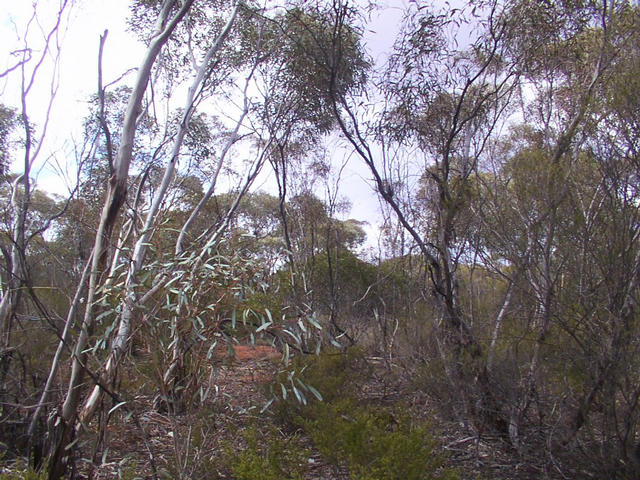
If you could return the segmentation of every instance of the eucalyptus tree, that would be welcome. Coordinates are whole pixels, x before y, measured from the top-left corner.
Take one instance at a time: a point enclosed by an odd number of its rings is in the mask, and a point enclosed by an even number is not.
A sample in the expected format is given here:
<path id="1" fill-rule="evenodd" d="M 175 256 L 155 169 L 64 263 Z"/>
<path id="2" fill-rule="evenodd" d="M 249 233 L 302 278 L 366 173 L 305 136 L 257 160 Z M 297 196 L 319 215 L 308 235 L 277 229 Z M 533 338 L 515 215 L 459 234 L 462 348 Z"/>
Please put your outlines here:
<path id="1" fill-rule="evenodd" d="M 273 48 L 278 54 L 271 57 L 268 66 L 270 73 L 265 85 L 269 94 L 269 108 L 265 110 L 265 122 L 269 127 L 274 139 L 274 147 L 269 158 L 276 179 L 280 201 L 279 207 L 286 255 L 294 296 L 293 302 L 298 315 L 305 316 L 313 309 L 312 293 L 307 280 L 308 259 L 314 257 L 314 251 L 309 258 L 301 259 L 299 245 L 294 237 L 294 230 L 300 226 L 295 223 L 305 219 L 295 213 L 296 197 L 302 198 L 312 191 L 327 165 L 323 157 L 323 140 L 337 127 L 323 84 L 328 80 L 326 67 L 317 61 L 318 55 L 325 55 L 330 51 L 327 20 L 331 14 L 331 8 L 326 2 L 312 1 L 288 10 L 278 17 L 274 23 Z M 344 58 L 339 60 L 343 67 L 340 73 L 334 80 L 342 89 L 364 82 L 366 62 L 362 53 L 354 49 Z"/>
<path id="2" fill-rule="evenodd" d="M 102 212 L 100 217 L 87 275 L 86 305 L 79 335 L 73 345 L 72 369 L 66 396 L 55 425 L 51 424 L 48 457 L 50 478 L 58 478 L 64 474 L 68 457 L 67 446 L 74 440 L 78 411 L 81 402 L 82 386 L 86 373 L 86 365 L 88 357 L 87 345 L 92 335 L 95 323 L 94 307 L 101 276 L 106 262 L 107 250 L 115 225 L 127 196 L 129 169 L 131 164 L 134 139 L 136 135 L 138 118 L 143 108 L 143 101 L 156 59 L 176 27 L 183 19 L 194 2 L 189 0 L 181 4 L 171 1 L 165 1 L 159 7 L 153 31 L 149 38 L 148 49 L 141 63 L 122 124 L 121 142 L 115 157 L 108 151 L 110 178 Z M 74 319 L 81 295 L 77 295 L 70 309 L 62 341 L 67 342 L 69 328 Z M 60 360 L 57 356 L 52 366 L 50 378 L 54 376 Z M 84 275 L 77 292 L 83 291 Z M 48 392 L 48 384 L 43 393 L 43 398 Z M 32 424 L 38 419 L 35 413 Z M 101 86 L 99 94 L 104 95 Z"/>
<path id="3" fill-rule="evenodd" d="M 29 301 L 44 321 L 54 324 L 50 314 L 33 287 L 31 272 L 33 264 L 30 254 L 41 240 L 42 233 L 47 231 L 56 217 L 64 212 L 64 203 L 61 210 L 45 212 L 38 206 L 36 184 L 36 175 L 53 159 L 46 156 L 43 146 L 46 142 L 52 108 L 59 86 L 59 79 L 55 73 L 60 61 L 60 32 L 66 28 L 71 2 L 63 1 L 54 6 L 52 17 L 45 19 L 36 4 L 20 37 L 21 48 L 12 54 L 18 61 L 0 75 L 6 78 L 7 90 L 15 94 L 12 107 L 2 107 L 0 126 L 2 174 L 2 189 L 6 199 L 6 230 L 3 229 L 0 245 L 3 255 L 4 265 L 0 287 L 0 363 L 3 395 L 11 393 L 5 382 L 15 353 L 21 354 L 18 343 L 13 343 L 12 334 L 20 311 L 27 311 L 26 305 Z M 48 93 L 48 98 L 36 107 L 34 98 L 41 88 Z M 4 424 L 6 409 L 3 399 L 2 415 Z M 18 388 L 14 393 L 25 390 Z"/>
<path id="4" fill-rule="evenodd" d="M 600 91 L 609 87 L 618 58 L 630 59 L 625 46 L 631 44 L 629 24 L 621 19 L 631 17 L 628 4 L 609 2 L 598 4 L 563 6 L 542 6 L 515 2 L 509 11 L 519 26 L 514 32 L 509 54 L 521 60 L 523 81 L 522 110 L 528 125 L 515 128 L 501 151 L 489 155 L 498 167 L 487 165 L 487 170 L 499 173 L 478 178 L 482 184 L 488 179 L 484 205 L 477 205 L 476 212 L 493 233 L 487 240 L 484 257 L 507 282 L 508 292 L 492 333 L 490 359 L 515 290 L 520 299 L 512 308 L 528 309 L 528 323 L 517 326 L 524 335 L 534 337 L 531 350 L 526 349 L 528 357 L 517 371 L 511 373 L 518 381 L 506 387 L 512 400 L 509 410 L 510 433 L 513 444 L 519 448 L 525 445 L 518 437 L 526 424 L 533 425 L 531 408 L 553 381 L 545 357 L 552 358 L 551 338 L 566 348 L 574 342 L 560 339 L 566 333 L 584 347 L 592 342 L 577 339 L 576 325 L 586 321 L 593 313 L 584 312 L 581 320 L 576 320 L 571 302 L 565 303 L 564 295 L 576 288 L 571 298 L 583 305 L 589 295 L 583 287 L 596 277 L 584 261 L 594 253 L 602 241 L 593 236 L 595 223 L 614 221 L 615 215 L 606 220 L 600 216 L 606 202 L 597 165 L 601 160 L 591 146 L 607 138 L 597 128 L 603 115 Z M 576 425 L 582 425 L 598 387 L 599 379 L 584 388 L 588 393 L 560 415 L 566 431 L 554 436 L 554 441 L 566 446 Z M 573 361 L 563 359 L 568 368 L 578 368 L 579 358 L 589 356 L 584 352 Z M 576 256 L 578 244 L 582 253 Z"/>
<path id="5" fill-rule="evenodd" d="M 87 275 L 88 286 L 80 334 L 74 341 L 71 374 L 65 400 L 61 408 L 58 426 L 50 430 L 49 468 L 51 478 L 57 478 L 65 471 L 66 447 L 72 440 L 79 425 L 90 420 L 100 403 L 100 399 L 116 377 L 117 368 L 130 341 L 133 321 L 138 309 L 145 302 L 139 298 L 141 287 L 138 277 L 147 260 L 147 249 L 150 239 L 157 229 L 159 215 L 174 179 L 183 144 L 196 123 L 193 116 L 196 107 L 209 98 L 224 81 L 229 81 L 229 73 L 237 67 L 240 76 L 245 75 L 247 85 L 260 55 L 249 55 L 249 69 L 241 70 L 247 62 L 221 53 L 242 9 L 244 14 L 253 14 L 242 2 L 231 2 L 227 5 L 167 1 L 159 3 L 146 3 L 137 5 L 135 22 L 147 33 L 148 49 L 130 94 L 119 134 L 112 135 L 105 114 L 105 92 L 100 79 L 98 121 L 105 138 L 105 154 L 109 175 L 109 184 Z M 141 187 L 146 180 L 151 187 L 149 203 L 139 201 L 140 195 L 135 196 L 131 220 L 123 223 L 116 249 L 110 246 L 127 195 L 135 139 L 140 133 L 140 119 L 145 107 L 144 98 L 151 80 L 163 82 L 167 89 L 172 89 L 188 76 L 189 68 L 180 60 L 176 62 L 178 56 L 188 60 L 193 69 L 193 76 L 179 120 L 169 134 L 166 125 L 164 137 L 154 148 L 154 154 L 142 166 Z M 103 367 L 92 377 L 96 385 L 91 394 L 83 400 L 83 380 L 87 372 L 88 346 L 97 323 L 106 315 L 99 315 L 98 293 L 113 283 L 113 274 L 120 265 L 124 250 L 130 252 L 129 266 L 114 311 L 113 338 L 109 340 L 110 353 L 104 360 Z M 84 277 L 79 283 L 78 292 L 70 309 L 60 347 L 69 340 L 68 335 L 85 281 Z M 41 401 L 45 402 L 61 357 L 56 356 Z M 261 163 L 259 154 L 241 190 L 243 194 L 259 170 Z M 158 177 L 155 185 L 152 167 L 156 159 L 165 161 L 164 172 Z M 251 102 L 244 87 L 244 106 L 236 125 L 241 125 Z M 219 229 L 206 239 L 201 256 L 215 243 Z M 161 273 L 152 289 L 162 288 L 166 279 Z M 32 417 L 31 430 L 33 435 L 39 412 L 39 408 Z M 100 44 L 100 56 L 105 43 L 104 35 Z M 225 24 L 217 20 L 226 13 Z M 221 59 L 225 59 L 226 65 L 221 68 Z M 176 351 L 173 357 L 178 358 L 181 352 Z M 137 225 L 139 216 L 143 223 Z"/>
<path id="6" fill-rule="evenodd" d="M 376 112 L 374 105 L 365 113 L 362 97 L 336 88 L 329 82 L 328 89 L 341 130 L 357 154 L 369 169 L 377 192 L 390 207 L 419 249 L 428 268 L 434 299 L 439 309 L 433 325 L 447 377 L 463 407 L 459 414 L 475 412 L 478 417 L 500 429 L 506 429 L 483 362 L 483 351 L 459 305 L 457 271 L 460 260 L 468 249 L 460 221 L 466 205 L 469 181 L 488 140 L 504 117 L 517 80 L 516 69 L 501 61 L 506 49 L 507 22 L 500 18 L 497 5 L 487 4 L 480 9 L 485 14 L 475 19 L 480 31 L 471 35 L 468 43 L 458 48 L 453 39 L 462 32 L 460 25 L 467 25 L 466 10 L 439 10 L 417 5 L 408 9 L 386 74 L 382 76 L 382 94 L 387 98 L 385 112 Z M 336 1 L 334 5 L 334 31 L 346 30 L 352 14 L 347 3 Z M 348 47 L 335 38 L 332 54 L 337 56 Z M 422 178 L 422 189 L 412 177 Z M 339 72 L 339 64 L 328 67 Z"/>
<path id="7" fill-rule="evenodd" d="M 506 12 L 519 25 L 509 32 L 510 42 L 504 57 L 520 65 L 521 94 L 515 104 L 521 112 L 510 124 L 508 134 L 494 138 L 483 156 L 471 190 L 472 231 L 481 268 L 489 270 L 503 287 L 503 299 L 490 300 L 495 318 L 474 316 L 474 325 L 484 325 L 477 334 L 488 338 L 487 363 L 495 388 L 509 401 L 502 405 L 512 444 L 522 453 L 570 472 L 580 451 L 589 452 L 581 462 L 599 476 L 632 475 L 638 465 L 634 452 L 636 439 L 629 433 L 636 418 L 628 402 L 613 398 L 631 398 L 637 381 L 624 366 L 636 345 L 613 318 L 630 318 L 623 299 L 633 297 L 636 242 L 632 179 L 634 150 L 627 106 L 635 105 L 626 87 L 618 89 L 635 63 L 634 36 L 637 11 L 630 4 L 611 2 L 565 5 L 545 5 L 514 1 Z M 624 465 L 613 466 L 608 457 L 625 457 Z M 561 394 L 565 400 L 558 409 L 550 408 Z M 624 259 L 625 268 L 612 258 Z M 630 419 L 624 425 L 615 418 Z"/>
<path id="8" fill-rule="evenodd" d="M 10 144 L 12 131 L 20 128 L 19 152 L 22 156 L 20 173 L 11 180 L 11 194 L 10 199 L 12 218 L 8 241 L 2 246 L 8 269 L 0 300 L 0 330 L 3 340 L 3 349 L 8 347 L 11 324 L 21 297 L 21 292 L 26 280 L 25 253 L 28 243 L 39 233 L 28 231 L 27 219 L 30 207 L 33 177 L 32 170 L 40 160 L 40 152 L 46 136 L 50 112 L 58 86 L 58 81 L 55 77 L 49 80 L 51 93 L 42 125 L 37 130 L 31 119 L 31 101 L 36 83 L 43 75 L 41 67 L 46 59 L 53 58 L 54 66 L 59 60 L 60 46 L 56 41 L 59 30 L 64 23 L 68 2 L 62 2 L 53 21 L 50 25 L 41 29 L 42 38 L 37 40 L 42 43 L 40 53 L 34 57 L 27 44 L 21 53 L 18 63 L 2 75 L 8 74 L 15 70 L 20 73 L 21 79 L 19 83 L 20 101 L 19 111 L 2 106 L 2 124 L 1 128 L 2 146 L 2 170 L 4 174 L 10 159 Z M 23 37 L 26 43 L 34 34 L 28 30 Z M 38 19 L 38 11 L 34 10 L 30 25 Z"/>

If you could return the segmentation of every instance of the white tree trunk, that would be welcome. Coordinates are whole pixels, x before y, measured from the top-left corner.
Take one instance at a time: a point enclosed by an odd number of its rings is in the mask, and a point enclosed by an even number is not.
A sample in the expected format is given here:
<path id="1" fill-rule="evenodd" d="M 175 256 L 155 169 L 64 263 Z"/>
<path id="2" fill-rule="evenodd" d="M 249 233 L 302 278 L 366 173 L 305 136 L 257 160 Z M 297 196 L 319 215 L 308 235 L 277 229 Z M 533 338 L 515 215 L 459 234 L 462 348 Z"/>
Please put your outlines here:
<path id="1" fill-rule="evenodd" d="M 52 425 L 50 449 L 48 453 L 50 479 L 58 479 L 64 474 L 66 467 L 64 460 L 67 445 L 73 440 L 87 359 L 86 349 L 94 326 L 94 305 L 102 271 L 105 264 L 106 251 L 114 226 L 126 197 L 129 168 L 131 162 L 138 117 L 142 109 L 142 102 L 151 74 L 152 68 L 160 52 L 174 30 L 192 6 L 194 0 L 185 0 L 179 3 L 175 0 L 165 0 L 162 5 L 149 46 L 141 64 L 128 104 L 123 123 L 120 146 L 113 166 L 113 170 L 95 238 L 87 291 L 86 306 L 80 332 L 73 349 L 71 373 L 65 399 L 56 425 Z M 172 16 L 171 14 L 174 7 L 178 8 Z"/>
<path id="2" fill-rule="evenodd" d="M 126 349 L 130 336 L 131 326 L 137 303 L 135 290 L 137 276 L 143 265 L 149 241 L 154 231 L 154 225 L 158 213 L 174 176 L 182 144 L 195 108 L 194 104 L 196 93 L 206 79 L 206 75 L 213 57 L 218 53 L 235 22 L 239 7 L 237 3 L 227 23 L 218 37 L 206 53 L 189 89 L 180 125 L 172 146 L 171 154 L 158 190 L 154 196 L 151 206 L 147 214 L 141 234 L 136 242 L 125 283 L 125 290 L 118 330 L 111 347 L 111 352 L 104 368 L 102 382 L 107 385 L 113 381 L 119 361 Z M 102 394 L 102 388 L 97 384 L 85 403 L 79 418 L 84 422 L 91 418 L 97 407 Z"/>

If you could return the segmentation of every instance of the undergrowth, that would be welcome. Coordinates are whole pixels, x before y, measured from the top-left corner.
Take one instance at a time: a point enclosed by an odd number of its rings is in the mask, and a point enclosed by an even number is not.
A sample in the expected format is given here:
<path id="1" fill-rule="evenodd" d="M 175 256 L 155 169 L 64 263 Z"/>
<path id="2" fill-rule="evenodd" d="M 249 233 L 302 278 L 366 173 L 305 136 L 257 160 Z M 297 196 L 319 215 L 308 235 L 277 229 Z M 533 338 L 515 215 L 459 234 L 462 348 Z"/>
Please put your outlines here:
<path id="1" fill-rule="evenodd" d="M 25 461 L 19 461 L 15 462 L 10 465 L 4 463 L 3 455 L 0 454 L 0 480 L 42 480 L 46 479 L 46 468 L 40 473 L 32 467 L 27 465 Z"/>
<path id="2" fill-rule="evenodd" d="M 304 384 L 311 385 L 323 395 L 323 401 L 311 398 L 305 405 L 291 398 L 280 401 L 274 409 L 274 419 L 290 431 L 302 431 L 309 437 L 326 462 L 337 467 L 347 468 L 351 480 L 452 480 L 460 478 L 457 471 L 446 466 L 446 457 L 441 453 L 430 422 L 416 421 L 410 414 L 407 409 L 397 405 L 392 408 L 373 404 L 358 396 L 358 383 L 353 379 L 363 378 L 362 374 L 370 373 L 361 353 L 355 349 L 343 354 L 331 352 L 314 357 L 307 357 L 295 361 L 294 368 Z"/>
<path id="3" fill-rule="evenodd" d="M 236 480 L 303 480 L 304 472 L 310 453 L 308 449 L 302 446 L 298 435 L 284 435 L 273 425 L 260 429 L 257 423 L 253 423 L 244 432 L 241 440 L 243 444 L 242 450 L 238 453 L 233 443 L 228 443 L 224 449 L 221 461 L 222 470 L 231 473 L 229 477 L 221 476 L 217 478 L 232 478 Z"/>

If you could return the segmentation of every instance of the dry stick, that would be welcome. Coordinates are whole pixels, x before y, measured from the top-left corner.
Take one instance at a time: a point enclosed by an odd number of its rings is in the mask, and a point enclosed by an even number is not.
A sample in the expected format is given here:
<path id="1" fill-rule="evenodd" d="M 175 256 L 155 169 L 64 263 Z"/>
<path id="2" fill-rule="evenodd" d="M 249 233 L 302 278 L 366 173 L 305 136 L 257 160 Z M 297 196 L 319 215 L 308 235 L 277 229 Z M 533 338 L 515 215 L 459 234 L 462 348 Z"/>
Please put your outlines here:
<path id="1" fill-rule="evenodd" d="M 12 327 L 12 322 L 20 299 L 21 291 L 20 287 L 22 282 L 19 275 L 22 270 L 20 265 L 24 258 L 20 251 L 25 249 L 25 227 L 30 197 L 30 181 L 32 134 L 31 126 L 27 110 L 27 104 L 26 100 L 37 71 L 45 58 L 43 53 L 32 72 L 29 86 L 25 82 L 25 62 L 21 66 L 21 112 L 24 126 L 25 140 L 23 172 L 11 183 L 12 193 L 10 199 L 11 211 L 16 213 L 10 229 L 11 246 L 8 258 L 8 275 L 6 289 L 0 301 L 0 348 L 8 349 L 10 344 L 10 334 Z M 25 188 L 21 199 L 19 195 L 19 186 L 21 182 Z M 45 45 L 45 51 L 49 48 L 48 41 Z M 35 11 L 30 21 L 35 17 Z"/>
<path id="2" fill-rule="evenodd" d="M 105 29 L 104 33 L 100 36 L 98 60 L 98 89 L 99 107 L 98 119 L 101 127 L 104 133 L 107 153 L 107 157 L 109 164 L 109 173 L 112 174 L 114 166 L 113 151 L 113 146 L 110 129 L 106 120 L 105 107 L 105 88 L 103 87 L 102 72 L 102 61 L 104 49 L 104 45 L 109 31 Z"/>
<path id="3" fill-rule="evenodd" d="M 12 185 L 13 189 L 11 200 L 12 211 L 17 213 L 10 232 L 11 244 L 10 252 L 3 251 L 8 261 L 9 272 L 7 285 L 0 301 L 0 348 L 8 348 L 10 344 L 11 325 L 20 301 L 23 287 L 27 284 L 26 251 L 29 243 L 35 235 L 26 238 L 26 227 L 31 198 L 31 187 L 30 180 L 31 170 L 38 157 L 45 138 L 58 85 L 58 79 L 55 73 L 60 56 L 59 45 L 54 59 L 54 73 L 51 80 L 49 97 L 40 138 L 36 141 L 32 141 L 32 128 L 27 111 L 27 98 L 43 63 L 46 57 L 50 54 L 52 39 L 57 33 L 62 21 L 62 16 L 67 6 L 68 0 L 64 0 L 61 4 L 56 16 L 56 21 L 45 37 L 45 45 L 30 74 L 26 72 L 26 64 L 31 58 L 32 51 L 26 46 L 26 40 L 29 27 L 25 33 L 25 47 L 22 60 L 19 64 L 21 75 L 21 111 L 25 134 L 24 149 L 24 170 L 15 180 Z M 19 183 L 23 184 L 22 198 L 18 199 L 18 188 Z M 34 5 L 34 13 L 29 21 L 29 26 L 36 17 L 36 11 Z M 0 365 L 6 371 L 8 365 Z M 4 363 L 0 357 L 0 364 Z"/>
<path id="4" fill-rule="evenodd" d="M 82 362 L 81 363 L 82 367 L 89 377 L 109 396 L 116 402 L 116 406 L 108 413 L 113 413 L 117 408 L 122 407 L 126 409 L 131 415 L 137 428 L 141 431 L 146 448 L 149 455 L 149 460 L 153 475 L 153 480 L 158 480 L 158 474 L 155 462 L 155 456 L 150 443 L 150 439 L 148 434 L 142 425 L 138 416 L 134 408 L 127 407 L 127 402 L 117 393 L 112 390 L 100 380 L 99 376 L 95 374 Z"/>
<path id="5" fill-rule="evenodd" d="M 46 406 L 54 380 L 57 374 L 63 350 L 68 344 L 68 339 L 70 330 L 75 318 L 82 294 L 89 274 L 89 270 L 92 260 L 93 253 L 92 252 L 86 264 L 77 289 L 69 309 L 63 331 L 49 371 L 49 375 L 37 406 L 32 417 L 28 430 L 28 436 L 32 441 L 35 434 L 38 419 L 41 414 L 43 406 Z"/>
<path id="6" fill-rule="evenodd" d="M 199 215 L 214 192 L 217 184 L 217 180 L 227 155 L 233 145 L 240 139 L 239 132 L 243 122 L 249 111 L 248 88 L 257 64 L 257 61 L 253 69 L 247 77 L 243 92 L 244 100 L 242 113 L 235 125 L 234 130 L 222 150 L 217 166 L 210 184 L 207 190 L 182 227 L 176 242 L 175 251 L 176 256 L 182 254 L 184 250 L 183 244 L 186 234 L 198 215 Z"/>

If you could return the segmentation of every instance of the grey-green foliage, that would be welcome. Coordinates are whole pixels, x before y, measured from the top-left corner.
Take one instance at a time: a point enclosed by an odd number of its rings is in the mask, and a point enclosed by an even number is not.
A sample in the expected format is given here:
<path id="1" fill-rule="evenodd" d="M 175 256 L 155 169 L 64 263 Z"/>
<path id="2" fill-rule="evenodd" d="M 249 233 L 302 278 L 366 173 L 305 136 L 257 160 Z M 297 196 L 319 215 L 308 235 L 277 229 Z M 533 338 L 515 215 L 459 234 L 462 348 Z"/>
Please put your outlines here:
<path id="1" fill-rule="evenodd" d="M 280 84 L 280 91 L 284 93 L 283 87 L 296 93 L 295 112 L 299 119 L 314 125 L 321 131 L 329 131 L 335 120 L 332 115 L 331 96 L 336 92 L 343 95 L 353 89 L 360 88 L 366 80 L 366 72 L 369 66 L 360 42 L 360 33 L 355 25 L 356 11 L 346 6 L 335 8 L 321 4 L 313 5 L 308 4 L 297 8 L 292 8 L 276 20 L 280 31 L 284 33 L 279 39 L 277 84 Z M 342 29 L 334 28 L 338 15 L 347 18 Z"/>

